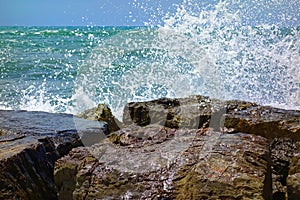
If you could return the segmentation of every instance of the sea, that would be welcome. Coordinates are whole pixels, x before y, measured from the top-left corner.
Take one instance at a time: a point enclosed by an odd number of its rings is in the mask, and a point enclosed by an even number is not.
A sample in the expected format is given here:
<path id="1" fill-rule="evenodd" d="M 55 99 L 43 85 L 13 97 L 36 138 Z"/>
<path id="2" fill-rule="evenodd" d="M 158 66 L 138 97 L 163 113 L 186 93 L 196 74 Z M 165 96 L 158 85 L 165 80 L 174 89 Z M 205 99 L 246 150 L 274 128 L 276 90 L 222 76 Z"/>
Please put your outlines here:
<path id="1" fill-rule="evenodd" d="M 223 100 L 235 99 L 248 101 L 288 109 L 300 110 L 300 28 L 295 25 L 288 26 L 281 23 L 268 22 L 256 23 L 245 23 L 244 14 L 237 9 L 231 9 L 232 4 L 220 1 L 217 5 L 195 11 L 195 7 L 186 5 L 178 5 L 175 13 L 166 15 L 161 25 L 131 26 L 75 26 L 57 27 L 53 26 L 37 27 L 31 26 L 24 27 L 18 26 L 0 27 L 0 109 L 40 111 L 76 114 L 93 107 L 100 103 L 107 103 L 117 117 L 121 118 L 124 105 L 129 102 L 136 101 L 145 101 L 165 97 L 175 98 L 193 95 L 202 95 Z"/>

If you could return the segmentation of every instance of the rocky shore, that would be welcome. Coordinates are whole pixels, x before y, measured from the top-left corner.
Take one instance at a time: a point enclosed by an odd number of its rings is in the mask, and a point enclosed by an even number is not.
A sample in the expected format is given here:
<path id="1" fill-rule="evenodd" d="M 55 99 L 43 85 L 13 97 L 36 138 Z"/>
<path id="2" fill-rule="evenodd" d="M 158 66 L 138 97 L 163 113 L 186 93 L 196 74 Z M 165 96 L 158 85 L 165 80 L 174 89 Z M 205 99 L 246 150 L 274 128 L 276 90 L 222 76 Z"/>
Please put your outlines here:
<path id="1" fill-rule="evenodd" d="M 39 112 L 13 111 L 0 111 L 0 199 L 300 199 L 300 111 L 280 109 L 242 101 L 222 101 L 201 96 L 191 96 L 186 98 L 176 99 L 163 98 L 147 102 L 132 102 L 125 105 L 122 123 L 114 117 L 107 106 L 102 104 L 77 116 Z"/>

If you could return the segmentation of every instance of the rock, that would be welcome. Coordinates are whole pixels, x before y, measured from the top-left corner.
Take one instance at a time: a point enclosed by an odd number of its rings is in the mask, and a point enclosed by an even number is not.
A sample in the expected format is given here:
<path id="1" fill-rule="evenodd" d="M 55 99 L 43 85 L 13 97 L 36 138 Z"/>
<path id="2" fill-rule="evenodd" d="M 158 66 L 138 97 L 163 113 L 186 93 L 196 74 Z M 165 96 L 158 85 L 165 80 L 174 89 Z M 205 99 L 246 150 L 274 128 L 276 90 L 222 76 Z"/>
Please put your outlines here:
<path id="1" fill-rule="evenodd" d="M 124 110 L 123 119 L 123 123 L 127 125 L 134 124 L 141 126 L 145 126 L 151 124 L 156 124 L 165 125 L 166 125 L 168 120 L 171 127 L 178 127 L 180 122 L 176 122 L 176 118 L 178 120 L 175 115 L 181 111 L 177 109 L 179 109 L 180 103 L 177 99 L 162 98 L 160 99 L 147 102 L 135 102 L 129 103 L 125 106 Z M 174 123 L 170 122 L 170 120 L 174 120 Z"/>
<path id="2" fill-rule="evenodd" d="M 126 125 L 135 124 L 141 126 L 145 126 L 151 124 L 158 124 L 173 128 L 192 128 L 211 127 L 218 131 L 221 130 L 232 132 L 238 132 L 256 134 L 270 139 L 279 138 L 290 138 L 294 140 L 300 141 L 300 112 L 295 110 L 286 110 L 264 106 L 260 106 L 254 103 L 239 101 L 222 101 L 202 96 L 189 96 L 191 97 L 174 99 L 163 98 L 147 102 L 137 102 L 129 103 L 125 106 L 124 111 L 123 121 Z"/>
<path id="3" fill-rule="evenodd" d="M 270 195 L 270 191 L 265 184 L 268 180 L 268 158 L 269 154 L 268 149 L 268 141 L 264 138 L 257 136 L 240 133 L 234 134 L 223 134 L 211 131 L 202 132 L 203 137 L 192 146 L 190 150 L 197 155 L 195 164 L 191 166 L 188 164 L 182 166 L 174 177 L 174 191 L 173 198 L 176 199 L 263 199 Z M 194 154 L 185 154 L 185 159 L 190 159 Z"/>
<path id="4" fill-rule="evenodd" d="M 268 144 L 267 139 L 258 136 L 246 134 L 225 134 L 211 130 L 181 129 L 174 129 L 163 127 L 159 125 L 149 125 L 151 126 L 139 127 L 135 126 L 126 128 L 114 133 L 107 139 L 90 147 L 81 147 L 73 149 L 68 155 L 58 160 L 55 167 L 55 178 L 59 193 L 59 199 L 72 198 L 77 199 L 196 199 L 207 197 L 219 198 L 232 197 L 250 197 L 262 200 L 266 192 L 263 185 L 266 179 L 267 170 Z"/>
<path id="5" fill-rule="evenodd" d="M 297 146 L 296 142 L 288 138 L 276 138 L 271 142 L 270 146 L 271 152 L 271 156 L 272 164 L 271 162 L 272 177 L 273 199 L 282 199 L 284 200 L 287 195 L 288 195 L 287 190 L 287 183 L 286 183 L 289 172 L 291 161 L 297 152 Z"/>
<path id="6" fill-rule="evenodd" d="M 253 106 L 255 107 L 250 107 L 244 110 L 234 111 L 225 115 L 224 125 L 227 129 L 231 129 L 232 132 L 241 132 L 253 134 L 257 134 L 270 139 L 279 138 L 289 138 L 300 142 L 300 111 L 288 110 L 279 109 L 266 106 Z"/>
<path id="7" fill-rule="evenodd" d="M 289 200 L 300 199 L 300 145 L 298 142 L 297 145 L 297 150 L 290 162 L 291 162 L 289 168 L 288 176 L 286 180 L 288 195 L 287 195 Z"/>
<path id="8" fill-rule="evenodd" d="M 300 195 L 299 135 L 300 123 L 300 111 L 279 109 L 242 101 L 222 101 L 202 96 L 192 96 L 185 98 L 172 99 L 164 98 L 147 102 L 134 102 L 126 105 L 122 124 L 113 117 L 108 107 L 101 104 L 96 108 L 79 115 L 91 121 L 65 114 L 53 114 L 41 112 L 9 111 L 0 111 L 0 199 L 193 199 L 298 199 Z"/>
<path id="9" fill-rule="evenodd" d="M 102 199 L 120 199 L 124 198 L 135 199 L 143 199 L 168 196 L 168 192 L 162 188 L 167 187 L 169 173 L 171 173 L 170 168 L 182 151 L 186 149 L 196 134 L 196 130 L 177 130 L 164 127 L 157 125 L 150 125 L 152 126 L 142 127 L 135 126 L 131 128 L 128 127 L 112 134 L 109 138 L 101 142 L 90 147 L 78 148 L 73 149 L 69 154 L 56 162 L 55 171 L 55 178 L 59 193 L 59 199 L 70 198 L 71 196 L 75 199 L 89 198 Z M 70 180 L 67 176 L 72 169 L 76 169 L 76 175 L 72 177 L 72 181 L 73 191 L 64 188 L 71 188 L 69 185 Z"/>
<path id="10" fill-rule="evenodd" d="M 295 200 L 300 198 L 300 173 L 296 173 L 296 174 L 289 175 L 287 179 L 287 186 L 288 194 L 287 196 L 289 200 Z"/>
<path id="11" fill-rule="evenodd" d="M 287 196 L 297 196 L 297 173 L 288 175 L 290 165 L 293 161 L 297 151 L 296 146 L 299 136 L 299 111 L 284 110 L 242 101 L 221 101 L 201 96 L 193 96 L 186 98 L 173 99 L 163 98 L 147 102 L 134 102 L 126 104 L 124 111 L 123 121 L 126 126 L 112 134 L 106 139 L 89 147 L 73 149 L 69 155 L 60 159 L 55 168 L 55 176 L 59 190 L 60 198 L 115 199 L 272 199 L 283 199 Z M 64 175 L 73 174 L 71 179 Z"/>
<path id="12" fill-rule="evenodd" d="M 25 141 L 21 139 L 5 144 L 5 148 L 1 143 L 0 162 L 1 171 L 0 174 L 0 199 L 56 199 L 56 189 L 52 174 L 55 162 L 60 156 L 53 143 L 49 138 L 45 138 L 38 140 L 37 138 L 28 136 Z"/>
<path id="13" fill-rule="evenodd" d="M 241 101 L 222 101 L 215 99 L 213 99 L 203 96 L 196 95 L 185 98 L 171 99 L 167 98 L 163 98 L 147 102 L 135 102 L 129 103 L 124 107 L 123 123 L 127 125 L 134 124 L 141 126 L 145 126 L 151 124 L 159 124 L 171 128 L 188 128 L 197 129 L 203 127 L 212 127 L 216 130 L 220 130 L 224 125 L 224 114 L 231 113 L 234 111 L 241 111 L 258 105 L 257 104 Z"/>
<path id="14" fill-rule="evenodd" d="M 116 131 L 120 129 L 123 125 L 118 119 L 114 117 L 109 107 L 105 104 L 97 104 L 99 105 L 95 108 L 93 108 L 83 112 L 83 113 L 77 115 L 78 117 L 90 120 L 106 122 L 108 125 L 108 131 L 111 133 Z"/>
<path id="15" fill-rule="evenodd" d="M 98 132 L 98 135 L 104 135 L 106 131 L 104 123 L 90 121 L 74 117 L 73 115 L 61 114 L 54 114 L 42 112 L 10 111 L 0 110 L 0 165 L 1 169 L 0 174 L 0 199 L 57 199 L 57 193 L 53 175 L 55 161 L 59 158 L 67 154 L 72 148 L 80 146 L 84 142 L 84 138 L 88 138 L 89 134 Z"/>

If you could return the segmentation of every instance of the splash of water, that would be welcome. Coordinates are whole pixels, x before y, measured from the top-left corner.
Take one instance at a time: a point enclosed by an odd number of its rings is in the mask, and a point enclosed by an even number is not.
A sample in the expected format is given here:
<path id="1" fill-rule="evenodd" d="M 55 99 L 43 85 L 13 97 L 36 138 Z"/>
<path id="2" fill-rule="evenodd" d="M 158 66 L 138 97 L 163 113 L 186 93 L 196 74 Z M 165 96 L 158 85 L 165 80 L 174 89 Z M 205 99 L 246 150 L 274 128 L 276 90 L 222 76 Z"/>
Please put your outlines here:
<path id="1" fill-rule="evenodd" d="M 193 1 L 184 1 L 183 5 L 178 9 L 176 15 L 165 20 L 165 25 L 158 30 L 164 32 L 161 40 L 165 47 L 179 53 L 189 60 L 205 78 L 205 82 L 213 87 L 207 87 L 208 91 L 201 92 L 213 97 L 230 99 L 234 98 L 258 102 L 264 104 L 272 103 L 275 104 L 288 104 L 292 102 L 291 106 L 298 106 L 299 94 L 299 75 L 299 35 L 299 29 L 282 27 L 285 19 L 275 23 L 273 19 L 268 19 L 273 23 L 254 26 L 247 25 L 244 18 L 246 3 L 229 1 L 219 2 L 214 9 L 202 11 L 199 14 L 194 12 L 191 7 Z M 277 2 L 276 6 L 282 6 L 282 2 Z M 262 5 L 262 1 L 257 1 L 258 5 Z M 294 4 L 288 4 L 289 9 Z M 205 66 L 205 60 L 210 62 Z M 250 9 L 251 3 L 246 9 Z"/>
<path id="2" fill-rule="evenodd" d="M 77 109 L 82 110 L 90 107 L 96 103 L 103 102 L 109 104 L 115 114 L 120 117 L 123 105 L 130 101 L 147 100 L 162 97 L 181 97 L 193 94 L 199 94 L 222 99 L 239 99 L 289 108 L 299 108 L 300 94 L 299 90 L 300 86 L 300 30 L 296 27 L 282 27 L 291 19 L 290 25 L 297 22 L 299 13 L 293 18 L 284 13 L 279 16 L 273 16 L 277 9 L 283 9 L 282 2 L 273 1 L 272 5 L 265 4 L 261 1 L 256 1 L 256 5 L 252 9 L 253 3 L 236 1 L 221 1 L 214 6 L 210 5 L 204 8 L 194 1 L 184 1 L 182 5 L 178 6 L 177 11 L 174 15 L 168 14 L 164 19 L 164 24 L 160 27 L 131 29 L 103 41 L 91 54 L 79 71 L 76 82 L 77 88 L 81 88 L 82 95 L 77 95 L 75 99 L 78 105 Z M 269 13 L 260 21 L 252 14 L 257 11 Z M 299 3 L 290 0 L 285 7 L 294 9 Z M 264 6 L 265 10 L 261 11 L 259 5 Z M 83 97 L 89 101 L 82 101 Z"/>
<path id="3" fill-rule="evenodd" d="M 47 87 L 47 81 L 48 80 L 44 79 L 40 86 L 32 85 L 31 85 L 27 88 L 20 91 L 21 93 L 22 99 L 20 99 L 19 105 L 19 109 L 23 110 L 32 111 L 36 111 L 36 110 L 40 111 L 51 112 L 53 113 L 58 112 L 62 110 L 66 113 L 72 113 L 73 111 L 71 107 L 68 105 L 72 104 L 70 103 L 73 99 L 60 97 L 58 94 L 52 96 L 48 94 Z"/>

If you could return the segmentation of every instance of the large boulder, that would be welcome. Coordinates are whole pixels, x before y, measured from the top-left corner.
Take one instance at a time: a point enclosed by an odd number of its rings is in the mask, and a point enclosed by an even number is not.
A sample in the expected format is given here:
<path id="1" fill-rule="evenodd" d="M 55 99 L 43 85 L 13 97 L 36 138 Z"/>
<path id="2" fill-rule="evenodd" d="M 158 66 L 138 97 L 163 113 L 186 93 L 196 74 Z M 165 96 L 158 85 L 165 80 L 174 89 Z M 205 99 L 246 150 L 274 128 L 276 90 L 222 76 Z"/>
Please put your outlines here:
<path id="1" fill-rule="evenodd" d="M 53 175 L 55 161 L 69 152 L 72 148 L 81 146 L 86 137 L 88 139 L 90 134 L 95 134 L 102 135 L 106 133 L 106 124 L 77 118 L 72 115 L 62 114 L 54 114 L 42 112 L 10 111 L 6 111 L 0 110 L 0 199 L 57 199 L 57 193 Z"/>
<path id="2" fill-rule="evenodd" d="M 134 124 L 141 126 L 145 126 L 151 124 L 159 124 L 171 128 L 192 128 L 196 129 L 209 126 L 219 130 L 223 127 L 224 119 L 225 114 L 235 111 L 241 111 L 258 105 L 257 104 L 241 101 L 222 101 L 215 99 L 211 99 L 204 96 L 197 95 L 184 98 L 171 99 L 169 98 L 163 98 L 146 102 L 135 102 L 129 103 L 124 107 L 123 123 L 127 125 Z"/>
<path id="3" fill-rule="evenodd" d="M 56 162 L 55 171 L 55 181 L 59 191 L 59 199 L 129 199 L 148 199 L 154 197 L 165 197 L 169 196 L 169 192 L 164 190 L 164 185 L 168 184 L 169 176 L 171 172 L 171 167 L 181 152 L 185 151 L 189 146 L 196 134 L 197 130 L 193 130 L 183 129 L 179 130 L 163 127 L 159 125 L 152 125 L 144 127 L 133 126 L 120 130 L 101 142 L 90 147 L 75 148 L 66 156 Z"/>
<path id="4" fill-rule="evenodd" d="M 123 122 L 128 125 L 133 124 L 144 126 L 151 124 L 158 124 L 172 128 L 192 128 L 211 127 L 217 130 L 222 130 L 228 132 L 240 132 L 259 135 L 270 139 L 279 138 L 289 138 L 295 140 L 300 141 L 300 112 L 295 110 L 286 110 L 265 106 L 260 106 L 254 103 L 234 100 L 228 101 L 222 101 L 215 99 L 211 99 L 207 97 L 198 95 L 185 98 L 172 99 L 164 98 L 146 102 L 136 102 L 128 103 L 124 109 Z"/>
<path id="5" fill-rule="evenodd" d="M 57 162 L 55 174 L 59 190 L 59 198 L 95 198 L 104 199 L 108 198 L 171 199 L 275 199 L 283 199 L 287 196 L 293 197 L 298 195 L 297 173 L 289 171 L 291 164 L 295 163 L 297 141 L 299 141 L 300 117 L 300 111 L 279 109 L 266 106 L 260 106 L 254 103 L 233 100 L 229 101 L 222 101 L 202 96 L 192 96 L 185 98 L 174 99 L 163 98 L 147 102 L 133 102 L 125 105 L 123 119 L 124 127 L 99 143 L 87 148 L 76 148 L 67 156 Z M 69 177 L 72 173 L 71 184 L 69 184 Z"/>
<path id="6" fill-rule="evenodd" d="M 0 164 L 1 169 L 0 176 L 0 199 L 56 199 L 56 189 L 52 175 L 55 161 L 61 156 L 56 149 L 53 142 L 48 138 L 38 139 L 30 136 L 26 137 L 26 141 L 22 139 L 6 143 L 4 148 L 1 143 Z"/>
<path id="7" fill-rule="evenodd" d="M 81 147 L 73 149 L 68 155 L 58 160 L 55 167 L 55 179 L 59 192 L 59 199 L 175 199 L 228 198 L 238 198 L 247 197 L 255 199 L 262 199 L 269 191 L 265 189 L 265 181 L 269 178 L 267 174 L 269 150 L 267 139 L 258 136 L 246 134 L 225 134 L 209 129 L 205 130 L 187 129 L 174 129 L 163 127 L 159 125 L 151 125 L 143 127 L 131 126 L 116 132 L 107 139 L 90 147 Z"/>

